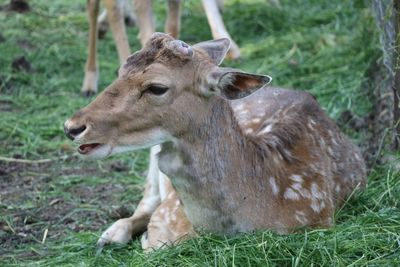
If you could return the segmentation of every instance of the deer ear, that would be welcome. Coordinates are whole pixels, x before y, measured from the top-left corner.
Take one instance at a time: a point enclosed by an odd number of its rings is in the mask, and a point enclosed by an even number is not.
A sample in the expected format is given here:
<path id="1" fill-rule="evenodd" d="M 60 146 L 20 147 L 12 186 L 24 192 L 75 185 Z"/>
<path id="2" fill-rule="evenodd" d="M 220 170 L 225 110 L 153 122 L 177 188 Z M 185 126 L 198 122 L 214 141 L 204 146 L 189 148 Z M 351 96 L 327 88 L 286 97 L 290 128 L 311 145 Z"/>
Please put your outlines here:
<path id="1" fill-rule="evenodd" d="M 221 39 L 220 39 L 208 41 L 203 42 L 193 45 L 193 48 L 202 50 L 207 53 L 209 57 L 210 57 L 214 64 L 218 65 L 221 64 L 227 53 L 230 47 L 230 40 L 227 38 L 223 38 Z"/>
<path id="2" fill-rule="evenodd" d="M 270 83 L 272 79 L 270 76 L 264 75 L 259 75 L 242 72 L 234 71 L 225 71 L 221 68 L 215 72 L 210 74 L 208 78 L 209 89 L 211 93 L 215 93 L 229 100 L 233 100 L 242 98 L 247 96 L 253 93 L 264 86 Z"/>

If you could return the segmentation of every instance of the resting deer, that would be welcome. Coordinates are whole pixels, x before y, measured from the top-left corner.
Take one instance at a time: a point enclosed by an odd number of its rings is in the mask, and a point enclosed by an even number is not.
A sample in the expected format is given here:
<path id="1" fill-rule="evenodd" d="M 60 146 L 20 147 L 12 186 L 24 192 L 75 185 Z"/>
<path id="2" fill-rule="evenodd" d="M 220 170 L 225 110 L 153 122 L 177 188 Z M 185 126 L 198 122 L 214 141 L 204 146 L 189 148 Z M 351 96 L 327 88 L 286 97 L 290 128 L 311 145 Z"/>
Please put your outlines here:
<path id="1" fill-rule="evenodd" d="M 89 30 L 88 53 L 85 69 L 85 74 L 81 91 L 85 95 L 93 95 L 97 90 L 97 86 L 99 73 L 97 63 L 96 52 L 98 29 L 99 27 L 104 29 L 104 20 L 108 16 L 108 22 L 110 26 L 117 49 L 120 63 L 122 64 L 130 54 L 130 50 L 125 28 L 124 17 L 130 21 L 134 20 L 128 0 L 103 0 L 107 12 L 103 12 L 99 18 L 99 24 L 97 20 L 99 9 L 99 0 L 87 0 L 87 8 L 89 20 Z M 155 28 L 152 13 L 152 0 L 133 0 L 134 7 L 136 15 L 136 22 L 140 30 L 139 36 L 142 47 L 154 32 Z M 219 0 L 203 0 L 203 6 L 205 10 L 214 39 L 223 38 L 231 38 L 224 24 L 218 9 Z M 168 14 L 164 30 L 176 38 L 179 34 L 180 28 L 180 0 L 168 0 Z M 232 46 L 229 52 L 230 59 L 236 59 L 240 57 L 240 52 L 238 46 L 232 41 Z"/>
<path id="2" fill-rule="evenodd" d="M 191 46 L 166 34 L 155 33 L 141 50 L 130 56 L 119 71 L 119 77 L 92 102 L 65 122 L 65 133 L 79 146 L 78 151 L 86 157 L 105 157 L 117 153 L 160 145 L 160 151 L 153 151 L 151 155 L 152 161 L 144 195 L 132 217 L 119 220 L 104 232 L 98 244 L 113 242 L 126 243 L 133 236 L 148 230 L 142 239 L 143 249 L 157 248 L 165 244 L 173 244 L 187 237 L 192 236 L 199 230 L 223 234 L 231 234 L 269 228 L 285 234 L 299 227 L 328 227 L 332 225 L 334 211 L 357 187 L 364 188 L 366 179 L 365 165 L 359 149 L 348 140 L 311 95 L 305 92 L 266 86 L 271 79 L 267 76 L 251 74 L 234 69 L 218 67 L 229 48 L 229 38 L 204 42 Z"/>

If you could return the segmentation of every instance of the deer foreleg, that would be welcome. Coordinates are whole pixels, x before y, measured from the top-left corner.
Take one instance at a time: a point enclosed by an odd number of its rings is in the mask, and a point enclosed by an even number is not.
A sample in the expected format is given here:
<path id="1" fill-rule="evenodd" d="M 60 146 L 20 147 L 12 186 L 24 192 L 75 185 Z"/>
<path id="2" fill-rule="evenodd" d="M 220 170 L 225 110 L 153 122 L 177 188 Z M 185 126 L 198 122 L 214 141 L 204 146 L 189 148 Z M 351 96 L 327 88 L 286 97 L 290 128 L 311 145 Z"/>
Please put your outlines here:
<path id="1" fill-rule="evenodd" d="M 160 192 L 164 192 L 165 196 L 159 206 L 152 215 L 147 228 L 147 232 L 143 235 L 141 241 L 143 249 L 147 251 L 153 250 L 161 247 L 165 245 L 171 245 L 176 244 L 190 237 L 195 236 L 195 233 L 192 225 L 187 218 L 182 205 L 177 194 L 173 188 L 169 179 L 164 175 L 160 175 Z"/>
<path id="2" fill-rule="evenodd" d="M 102 246 L 109 243 L 120 243 L 124 244 L 130 241 L 133 236 L 137 236 L 146 231 L 148 224 L 153 213 L 160 204 L 160 197 L 159 182 L 160 172 L 158 168 L 156 155 L 160 149 L 159 145 L 151 148 L 149 172 L 147 178 L 144 195 L 142 199 L 139 203 L 132 217 L 120 219 L 112 225 L 103 233 L 98 241 L 98 245 Z"/>

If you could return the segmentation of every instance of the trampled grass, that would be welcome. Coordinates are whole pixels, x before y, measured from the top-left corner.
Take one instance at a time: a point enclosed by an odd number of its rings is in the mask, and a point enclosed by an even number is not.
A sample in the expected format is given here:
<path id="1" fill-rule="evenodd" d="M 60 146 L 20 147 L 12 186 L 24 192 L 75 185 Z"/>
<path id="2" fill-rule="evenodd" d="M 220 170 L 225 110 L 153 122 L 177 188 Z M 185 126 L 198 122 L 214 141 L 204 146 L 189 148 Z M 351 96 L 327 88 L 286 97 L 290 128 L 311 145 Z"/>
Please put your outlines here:
<path id="1" fill-rule="evenodd" d="M 0 11 L 0 156 L 29 159 L 64 158 L 44 165 L 27 165 L 0 162 L 0 241 L 0 266 L 17 266 L 396 266 L 400 265 L 400 176 L 393 166 L 377 166 L 370 172 L 367 190 L 353 196 L 336 215 L 336 226 L 330 229 L 305 230 L 289 235 L 279 235 L 269 230 L 229 237 L 205 234 L 175 247 L 165 249 L 147 255 L 141 251 L 139 239 L 126 246 L 109 246 L 98 252 L 95 246 L 96 240 L 103 230 L 115 220 L 111 212 L 124 205 L 130 213 L 140 198 L 148 155 L 146 151 L 126 154 L 97 162 L 83 162 L 73 155 L 73 148 L 63 135 L 62 124 L 70 115 L 91 100 L 79 96 L 86 53 L 87 23 L 84 1 L 38 1 L 30 1 L 33 11 L 23 14 Z M 224 19 L 230 32 L 241 48 L 243 58 L 236 62 L 226 61 L 224 65 L 240 68 L 245 71 L 272 75 L 274 85 L 304 89 L 312 93 L 333 118 L 338 119 L 343 111 L 349 111 L 357 117 L 367 117 L 373 108 L 372 96 L 373 80 L 369 75 L 380 57 L 378 34 L 369 6 L 364 1 L 294 0 L 281 0 L 281 9 L 264 0 L 230 0 L 225 3 Z M 195 43 L 212 38 L 199 1 L 189 0 L 184 3 L 181 38 L 189 43 Z M 110 32 L 99 45 L 100 88 L 105 88 L 114 78 L 119 63 Z M 158 31 L 162 31 L 165 17 L 165 1 L 155 1 Z M 12 62 L 22 55 L 31 63 L 31 71 L 12 69 Z M 129 28 L 129 35 L 132 51 L 139 48 L 136 28 Z M 364 136 L 345 126 L 343 130 L 350 134 L 358 144 L 363 145 Z M 41 241 L 46 228 L 49 232 L 43 245 Z M 0 0 L 1 6 L 9 1 Z"/>

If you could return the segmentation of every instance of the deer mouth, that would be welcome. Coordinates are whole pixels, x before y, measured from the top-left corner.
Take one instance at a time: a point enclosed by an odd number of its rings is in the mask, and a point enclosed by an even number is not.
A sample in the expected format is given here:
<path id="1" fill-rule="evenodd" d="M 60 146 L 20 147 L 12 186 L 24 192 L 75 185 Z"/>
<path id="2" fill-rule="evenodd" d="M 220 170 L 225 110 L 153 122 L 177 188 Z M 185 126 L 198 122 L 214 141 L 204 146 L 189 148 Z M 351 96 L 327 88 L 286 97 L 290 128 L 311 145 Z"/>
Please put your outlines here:
<path id="1" fill-rule="evenodd" d="M 79 153 L 84 155 L 88 154 L 92 151 L 101 146 L 103 144 L 97 143 L 92 143 L 90 144 L 84 144 L 79 146 L 78 151 Z"/>

